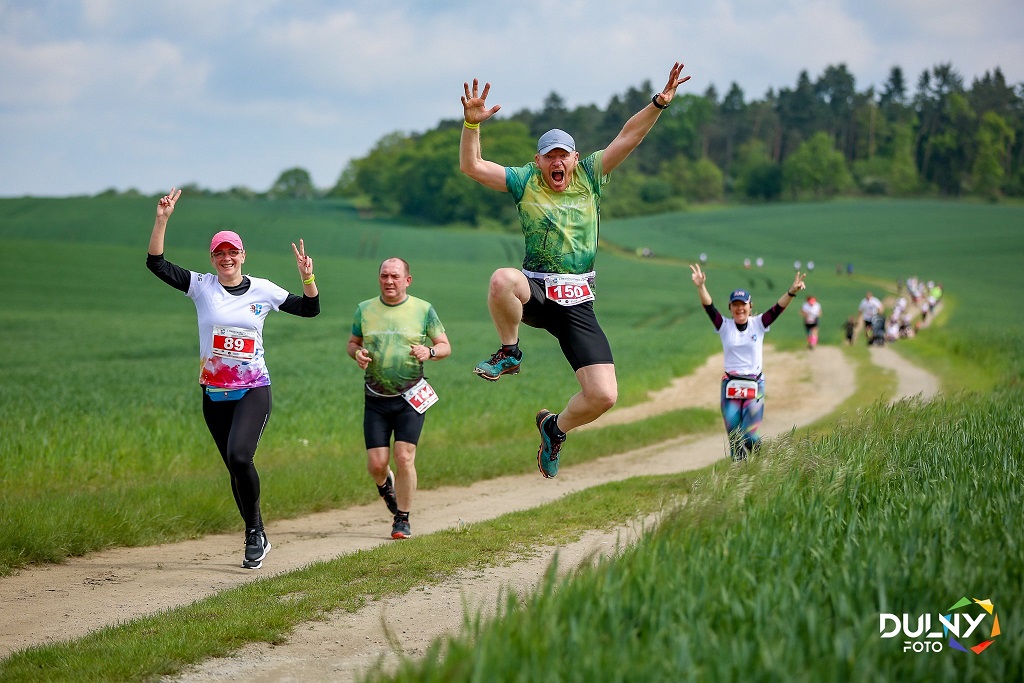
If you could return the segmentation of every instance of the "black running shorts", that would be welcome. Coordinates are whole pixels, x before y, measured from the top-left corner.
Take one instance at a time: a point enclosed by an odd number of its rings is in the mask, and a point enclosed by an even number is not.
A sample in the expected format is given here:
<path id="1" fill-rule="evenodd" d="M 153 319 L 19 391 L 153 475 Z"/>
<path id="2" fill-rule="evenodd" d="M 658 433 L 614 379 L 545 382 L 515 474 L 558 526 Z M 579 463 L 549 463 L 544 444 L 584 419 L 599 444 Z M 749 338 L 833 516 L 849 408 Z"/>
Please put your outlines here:
<path id="1" fill-rule="evenodd" d="M 364 408 L 364 438 L 366 449 L 390 447 L 392 434 L 395 441 L 401 441 L 417 445 L 426 416 L 419 413 L 402 397 L 377 397 L 366 394 Z"/>
<path id="2" fill-rule="evenodd" d="M 574 371 L 587 366 L 599 364 L 610 364 L 614 363 L 609 342 L 598 322 L 593 309 L 593 301 L 583 303 L 572 306 L 563 306 L 546 298 L 543 281 L 528 278 L 531 294 L 530 301 L 523 307 L 523 322 L 532 327 L 546 330 L 558 340 L 562 351 Z"/>

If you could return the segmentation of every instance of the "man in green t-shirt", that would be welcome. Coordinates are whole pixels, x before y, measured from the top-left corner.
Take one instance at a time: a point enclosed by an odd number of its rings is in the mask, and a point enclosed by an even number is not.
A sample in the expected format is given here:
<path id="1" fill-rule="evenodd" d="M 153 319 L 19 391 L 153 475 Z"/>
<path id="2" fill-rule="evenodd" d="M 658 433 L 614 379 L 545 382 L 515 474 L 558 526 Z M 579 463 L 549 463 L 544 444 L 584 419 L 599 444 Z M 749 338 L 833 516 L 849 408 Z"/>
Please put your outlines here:
<path id="1" fill-rule="evenodd" d="M 388 258 L 379 267 L 380 296 L 361 302 L 356 310 L 347 352 L 365 372 L 364 439 L 368 457 L 368 470 L 378 487 L 378 492 L 393 515 L 392 538 L 402 539 L 411 537 L 409 515 L 417 482 L 414 462 L 417 444 L 424 422 L 424 412 L 437 398 L 424 378 L 423 363 L 430 360 L 440 360 L 451 354 L 451 348 L 443 326 L 430 303 L 406 294 L 412 280 L 408 263 L 401 258 Z M 392 434 L 397 477 L 390 470 Z"/>
<path id="2" fill-rule="evenodd" d="M 479 363 L 473 372 L 490 381 L 519 372 L 522 354 L 518 347 L 520 322 L 546 330 L 556 337 L 581 387 L 558 415 L 542 409 L 535 419 L 542 440 L 537 455 L 540 472 L 547 478 L 557 475 L 559 452 L 567 431 L 593 421 L 613 406 L 618 396 L 611 347 L 593 312 L 594 263 L 597 249 L 602 188 L 611 172 L 638 146 L 673 99 L 677 88 L 691 77 L 680 77 L 683 65 L 677 62 L 672 68 L 665 88 L 654 95 L 650 104 L 629 119 L 614 140 L 604 149 L 581 159 L 572 136 L 556 128 L 540 136 L 534 161 L 522 167 L 505 167 L 481 157 L 480 124 L 500 110 L 500 104 L 487 109 L 488 82 L 480 92 L 477 79 L 463 87 L 464 124 L 460 144 L 460 167 L 463 173 L 487 187 L 513 195 L 527 246 L 522 270 L 500 267 L 491 277 L 488 295 L 488 306 L 502 346 L 489 360 Z"/>

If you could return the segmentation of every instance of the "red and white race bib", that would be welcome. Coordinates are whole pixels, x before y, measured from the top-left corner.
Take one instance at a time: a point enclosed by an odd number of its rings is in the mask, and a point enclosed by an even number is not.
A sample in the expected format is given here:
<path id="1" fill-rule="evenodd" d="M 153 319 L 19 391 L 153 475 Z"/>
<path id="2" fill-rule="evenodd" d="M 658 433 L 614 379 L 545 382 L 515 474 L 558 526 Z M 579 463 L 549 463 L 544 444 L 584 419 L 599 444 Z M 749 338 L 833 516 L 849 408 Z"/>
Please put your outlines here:
<path id="1" fill-rule="evenodd" d="M 753 399 L 757 398 L 758 384 L 755 380 L 732 379 L 726 383 L 726 399 Z"/>
<path id="2" fill-rule="evenodd" d="M 251 361 L 255 356 L 257 330 L 249 328 L 242 328 L 214 325 L 213 330 L 213 354 L 220 357 L 246 361 Z"/>
<path id="3" fill-rule="evenodd" d="M 401 395 L 419 414 L 423 413 L 439 400 L 437 395 L 425 378 L 421 378 L 415 385 Z"/>
<path id="4" fill-rule="evenodd" d="M 572 306 L 589 301 L 593 301 L 595 298 L 587 275 L 557 274 L 549 274 L 544 277 L 546 298 L 563 306 Z"/>

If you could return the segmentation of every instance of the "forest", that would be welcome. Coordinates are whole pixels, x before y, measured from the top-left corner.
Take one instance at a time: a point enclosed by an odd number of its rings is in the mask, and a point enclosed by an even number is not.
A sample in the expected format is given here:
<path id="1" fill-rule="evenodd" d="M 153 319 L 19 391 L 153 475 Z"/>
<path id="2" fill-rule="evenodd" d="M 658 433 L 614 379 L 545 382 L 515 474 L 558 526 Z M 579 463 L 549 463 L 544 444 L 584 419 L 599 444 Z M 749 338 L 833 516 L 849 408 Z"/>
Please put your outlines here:
<path id="1" fill-rule="evenodd" d="M 900 66 L 892 67 L 884 86 L 860 91 L 845 64 L 829 66 L 816 79 L 801 71 L 793 88 L 770 89 L 761 99 L 748 100 L 735 81 L 723 95 L 712 85 L 701 95 L 680 91 L 644 142 L 616 172 L 606 189 L 603 214 L 611 218 L 685 210 L 693 204 L 821 200 L 839 196 L 972 197 L 988 201 L 1024 196 L 1024 84 L 1009 84 L 998 67 L 967 84 L 951 63 L 923 70 L 911 89 Z M 451 119 L 423 133 L 394 132 L 378 140 L 367 156 L 349 161 L 334 187 L 324 191 L 315 188 L 308 172 L 301 168 L 286 169 L 265 194 L 238 187 L 219 194 L 193 187 L 190 191 L 242 197 L 291 198 L 346 197 L 368 214 L 397 217 L 418 223 L 500 228 L 516 225 L 513 202 L 463 177 L 457 166 L 461 119 Z M 604 109 L 594 104 L 569 109 L 560 95 L 550 92 L 539 111 L 523 110 L 487 121 L 481 130 L 484 157 L 509 167 L 532 162 L 537 137 L 554 126 L 571 132 L 582 156 L 605 146 L 616 136 L 627 119 L 649 103 L 654 91 L 649 81 L 614 96 Z"/>

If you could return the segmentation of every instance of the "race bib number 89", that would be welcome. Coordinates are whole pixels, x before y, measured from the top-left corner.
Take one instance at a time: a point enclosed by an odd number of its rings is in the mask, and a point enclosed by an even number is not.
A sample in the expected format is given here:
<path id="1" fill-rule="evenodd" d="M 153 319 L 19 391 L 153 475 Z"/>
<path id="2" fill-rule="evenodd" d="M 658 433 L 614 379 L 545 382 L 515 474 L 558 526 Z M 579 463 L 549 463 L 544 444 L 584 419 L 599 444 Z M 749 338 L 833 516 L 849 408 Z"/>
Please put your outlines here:
<path id="1" fill-rule="evenodd" d="M 595 297 L 593 293 L 587 276 L 558 274 L 554 274 L 544 277 L 546 298 L 563 306 L 572 306 L 589 301 L 593 301 Z"/>
<path id="2" fill-rule="evenodd" d="M 249 361 L 255 357 L 256 329 L 251 329 L 221 326 L 213 326 L 213 355 L 221 357 Z"/>

